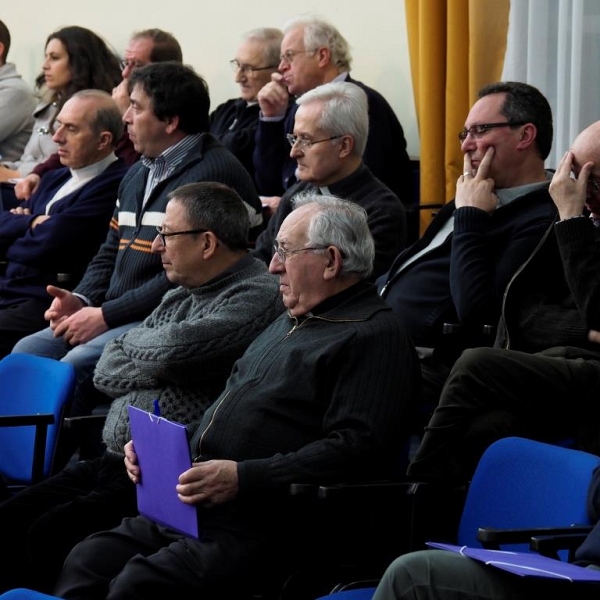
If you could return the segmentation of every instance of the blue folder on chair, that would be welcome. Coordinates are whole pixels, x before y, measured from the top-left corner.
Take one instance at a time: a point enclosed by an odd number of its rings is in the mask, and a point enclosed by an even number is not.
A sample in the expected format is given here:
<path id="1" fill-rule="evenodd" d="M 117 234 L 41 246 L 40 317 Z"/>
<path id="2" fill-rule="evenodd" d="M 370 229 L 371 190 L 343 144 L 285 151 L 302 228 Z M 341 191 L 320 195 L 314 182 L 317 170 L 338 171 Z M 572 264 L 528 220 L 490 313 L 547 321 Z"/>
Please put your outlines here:
<path id="1" fill-rule="evenodd" d="M 427 542 L 427 545 L 433 548 L 459 553 L 470 558 L 515 574 L 527 577 L 538 577 L 548 579 L 560 579 L 573 582 L 600 583 L 600 571 L 586 568 L 577 565 L 532 553 L 485 549 L 441 543 Z"/>
<path id="2" fill-rule="evenodd" d="M 178 497 L 176 490 L 179 475 L 190 468 L 192 464 L 186 430 L 184 426 L 135 407 L 128 406 L 132 438 L 141 471 L 141 481 L 137 486 L 137 503 L 140 514 L 157 523 L 195 538 L 199 538 L 199 527 L 196 507 L 182 502 Z"/>

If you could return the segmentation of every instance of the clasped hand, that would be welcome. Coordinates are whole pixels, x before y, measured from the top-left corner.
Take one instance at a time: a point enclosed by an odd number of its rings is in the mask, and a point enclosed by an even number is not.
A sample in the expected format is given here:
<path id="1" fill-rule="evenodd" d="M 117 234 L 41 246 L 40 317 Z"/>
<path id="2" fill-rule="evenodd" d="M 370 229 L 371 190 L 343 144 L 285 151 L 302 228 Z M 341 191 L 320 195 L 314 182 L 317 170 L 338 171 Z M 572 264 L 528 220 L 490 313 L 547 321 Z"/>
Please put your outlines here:
<path id="1" fill-rule="evenodd" d="M 54 286 L 48 286 L 47 291 L 54 298 L 49 309 L 45 313 L 45 319 L 50 322 L 50 327 L 55 337 L 62 337 L 68 343 L 73 346 L 85 343 L 108 330 L 101 308 L 84 306 L 83 301 L 71 292 Z"/>

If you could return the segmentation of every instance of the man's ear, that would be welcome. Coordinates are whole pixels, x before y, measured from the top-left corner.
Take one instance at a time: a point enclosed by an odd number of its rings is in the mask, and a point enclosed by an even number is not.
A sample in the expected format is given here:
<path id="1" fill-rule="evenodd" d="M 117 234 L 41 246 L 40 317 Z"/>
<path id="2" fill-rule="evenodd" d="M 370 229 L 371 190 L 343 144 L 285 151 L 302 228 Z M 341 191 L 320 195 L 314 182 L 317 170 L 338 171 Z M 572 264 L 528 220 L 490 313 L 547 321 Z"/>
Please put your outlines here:
<path id="1" fill-rule="evenodd" d="M 537 136 L 537 129 L 535 125 L 531 123 L 528 123 L 522 127 L 519 142 L 516 148 L 520 150 L 529 148 L 535 141 Z"/>
<path id="2" fill-rule="evenodd" d="M 343 263 L 343 259 L 340 250 L 334 246 L 330 246 L 325 250 L 325 254 L 328 260 L 325 266 L 323 277 L 326 280 L 331 280 L 337 277 L 341 271 Z"/>
<path id="3" fill-rule="evenodd" d="M 349 135 L 344 135 L 340 140 L 339 144 L 340 148 L 340 157 L 346 157 L 352 154 L 355 144 L 353 137 Z"/>
<path id="4" fill-rule="evenodd" d="M 175 116 L 168 117 L 165 119 L 166 129 L 167 134 L 171 134 L 177 130 L 179 126 L 179 116 L 177 115 L 173 115 Z"/>
<path id="5" fill-rule="evenodd" d="M 218 244 L 218 239 L 212 231 L 208 231 L 203 235 L 202 248 L 203 258 L 207 259 L 213 256 L 217 250 Z"/>
<path id="6" fill-rule="evenodd" d="M 112 143 L 113 137 L 111 133 L 106 131 L 102 131 L 99 138 L 98 147 L 99 149 L 103 149 L 110 145 Z"/>
<path id="7" fill-rule="evenodd" d="M 330 64 L 331 60 L 331 52 L 329 48 L 323 47 L 315 51 L 318 57 L 318 63 L 320 67 L 326 67 Z"/>

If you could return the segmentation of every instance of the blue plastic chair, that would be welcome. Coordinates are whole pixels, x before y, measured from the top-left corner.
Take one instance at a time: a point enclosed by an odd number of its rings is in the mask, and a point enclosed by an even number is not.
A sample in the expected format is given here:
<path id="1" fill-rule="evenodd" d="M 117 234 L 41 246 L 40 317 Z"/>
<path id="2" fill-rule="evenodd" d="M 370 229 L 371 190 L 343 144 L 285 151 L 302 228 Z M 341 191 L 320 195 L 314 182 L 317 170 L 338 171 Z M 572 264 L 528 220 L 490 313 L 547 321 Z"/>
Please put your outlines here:
<path id="1" fill-rule="evenodd" d="M 72 397 L 75 384 L 75 374 L 73 366 L 53 359 L 17 353 L 7 355 L 0 362 L 0 476 L 9 488 L 30 485 L 50 475 L 65 407 Z"/>
<path id="2" fill-rule="evenodd" d="M 478 547 L 482 546 L 477 537 L 479 528 L 516 529 L 529 529 L 538 527 L 559 528 L 575 525 L 591 525 L 587 512 L 586 502 L 589 484 L 594 470 L 600 466 L 600 457 L 578 450 L 517 437 L 508 437 L 491 444 L 481 458 L 469 486 L 458 529 L 457 544 Z M 337 586 L 339 590 L 315 600 L 371 600 L 376 588 L 370 587 L 343 590 L 343 586 Z M 501 545 L 504 550 L 530 551 L 529 545 L 525 544 Z M 561 554 L 561 558 L 566 559 L 566 555 Z"/>
<path id="3" fill-rule="evenodd" d="M 55 596 L 51 596 L 43 593 L 28 589 L 24 588 L 15 588 L 15 589 L 7 591 L 1 594 L 0 595 L 0 600 L 61 600 Z"/>

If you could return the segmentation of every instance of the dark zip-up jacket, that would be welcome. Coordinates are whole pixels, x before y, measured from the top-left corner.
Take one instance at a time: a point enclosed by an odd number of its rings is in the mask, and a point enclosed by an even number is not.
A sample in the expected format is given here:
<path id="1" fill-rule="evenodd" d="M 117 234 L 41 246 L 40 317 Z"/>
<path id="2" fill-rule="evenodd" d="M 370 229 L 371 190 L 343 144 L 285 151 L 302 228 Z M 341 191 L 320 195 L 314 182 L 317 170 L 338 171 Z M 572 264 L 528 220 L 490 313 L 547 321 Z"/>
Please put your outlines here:
<path id="1" fill-rule="evenodd" d="M 272 489 L 285 489 L 292 482 L 312 483 L 372 479 L 385 475 L 389 476 L 397 465 L 403 434 L 409 426 L 408 415 L 417 385 L 416 356 L 401 322 L 377 295 L 373 284 L 359 283 L 321 304 L 322 311 L 293 319 L 286 312 L 273 322 L 250 346 L 236 363 L 223 393 L 207 411 L 192 440 L 192 453 L 206 459 L 230 459 L 238 462 L 239 500 Z"/>

